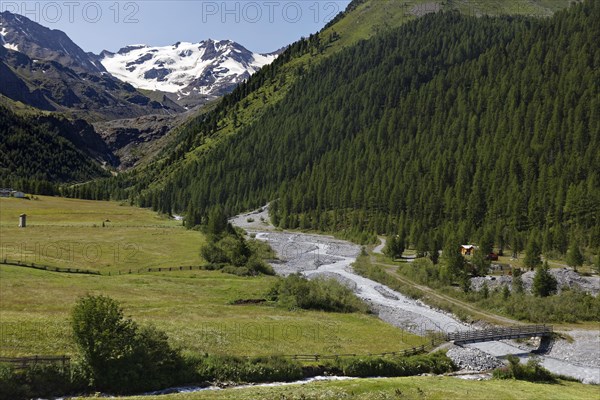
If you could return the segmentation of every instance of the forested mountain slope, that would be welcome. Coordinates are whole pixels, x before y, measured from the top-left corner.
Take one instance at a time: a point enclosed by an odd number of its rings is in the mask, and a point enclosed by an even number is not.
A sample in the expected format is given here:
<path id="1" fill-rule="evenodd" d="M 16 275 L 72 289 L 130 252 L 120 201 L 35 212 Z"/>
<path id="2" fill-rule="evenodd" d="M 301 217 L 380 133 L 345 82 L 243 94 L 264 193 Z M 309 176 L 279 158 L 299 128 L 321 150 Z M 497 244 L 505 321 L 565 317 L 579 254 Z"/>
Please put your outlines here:
<path id="1" fill-rule="evenodd" d="M 506 239 L 539 227 L 554 233 L 559 242 L 564 229 L 587 233 L 585 243 L 600 239 L 598 215 L 600 208 L 600 52 L 596 40 L 600 35 L 600 4 L 589 1 L 549 20 L 530 20 L 518 18 L 471 18 L 453 14 L 429 16 L 392 33 L 363 43 L 323 63 L 294 86 L 290 94 L 259 121 L 181 172 L 167 188 L 171 208 L 205 211 L 213 204 L 224 204 L 232 210 L 247 209 L 277 198 L 281 227 L 308 227 L 332 230 L 351 228 L 362 231 L 395 232 L 400 224 L 411 228 L 413 242 L 436 236 L 431 234 L 435 229 L 458 230 L 466 240 L 482 227 L 493 229 Z"/>
<path id="2" fill-rule="evenodd" d="M 406 231 L 411 242 L 422 248 L 436 248 L 449 232 L 458 233 L 462 240 L 475 239 L 486 230 L 496 235 L 497 242 L 519 247 L 531 230 L 543 230 L 546 249 L 565 250 L 567 234 L 576 236 L 583 245 L 598 246 L 600 198 L 599 66 L 600 4 L 589 1 L 547 19 L 470 17 L 452 13 L 429 15 L 336 53 L 303 73 L 273 107 L 269 107 L 252 123 L 238 123 L 235 135 L 228 135 L 225 143 L 214 145 L 224 121 L 210 114 L 194 127 L 198 134 L 187 136 L 185 145 L 202 151 L 188 154 L 175 170 L 167 158 L 162 165 L 169 174 L 165 185 L 143 193 L 140 202 L 166 212 L 187 210 L 189 224 L 199 223 L 211 207 L 221 203 L 232 213 L 274 200 L 276 221 L 283 227 L 317 228 L 322 230 L 391 233 Z M 106 196 L 106 188 L 118 196 L 127 195 L 125 187 L 135 182 L 137 189 L 149 186 L 155 176 L 149 174 L 146 178 L 106 182 L 94 189 Z M 221 113 L 244 108 L 243 87 L 220 104 Z M 184 151 L 170 155 L 173 161 L 185 155 Z"/>
<path id="3" fill-rule="evenodd" d="M 49 117 L 18 116 L 0 105 L 0 187 L 12 186 L 16 189 L 43 194 L 54 192 L 50 182 L 80 182 L 108 175 L 91 157 L 75 147 L 72 141 L 61 135 L 72 135 L 75 141 L 75 129 L 69 130 L 68 121 Z"/>
<path id="4" fill-rule="evenodd" d="M 410 1 L 388 0 L 353 0 L 344 12 L 340 13 L 318 33 L 292 44 L 273 62 L 241 84 L 209 112 L 204 110 L 170 135 L 170 144 L 163 153 L 163 159 L 132 177 L 124 176 L 130 194 L 135 194 L 149 187 L 155 188 L 163 186 L 168 177 L 190 162 L 203 155 L 208 148 L 219 145 L 223 138 L 240 133 L 240 128 L 256 123 L 264 113 L 270 112 L 271 108 L 284 98 L 296 82 L 305 78 L 306 72 L 348 47 L 354 46 L 360 41 L 381 34 L 426 14 L 441 11 L 458 10 L 462 13 L 476 16 L 508 13 L 513 14 L 543 16 L 551 15 L 552 11 L 567 7 L 571 0 L 542 0 L 532 3 L 528 0 L 508 0 L 501 2 L 482 2 L 474 0 L 449 1 L 414 0 Z M 106 191 L 97 187 L 92 192 L 101 193 Z"/>

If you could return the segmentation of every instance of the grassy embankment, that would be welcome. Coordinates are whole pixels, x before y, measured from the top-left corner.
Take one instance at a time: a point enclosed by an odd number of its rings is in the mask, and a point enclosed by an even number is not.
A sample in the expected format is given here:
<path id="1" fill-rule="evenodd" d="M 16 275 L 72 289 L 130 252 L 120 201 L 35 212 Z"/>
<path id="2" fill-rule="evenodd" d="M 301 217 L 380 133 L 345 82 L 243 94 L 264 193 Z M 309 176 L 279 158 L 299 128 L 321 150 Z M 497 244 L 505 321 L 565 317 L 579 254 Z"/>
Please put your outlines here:
<path id="1" fill-rule="evenodd" d="M 394 328 L 367 314 L 344 314 L 309 311 L 291 311 L 268 304 L 232 305 L 236 299 L 263 299 L 276 277 L 239 277 L 215 271 L 181 271 L 103 276 L 59 273 L 14 266 L 0 265 L 0 356 L 73 354 L 74 350 L 69 327 L 69 313 L 78 298 L 86 294 L 105 294 L 121 302 L 127 314 L 142 324 L 152 324 L 167 332 L 173 344 L 188 352 L 235 355 L 379 353 L 398 350 L 422 344 L 422 339 Z M 41 197 L 37 200 L 0 199 L 0 236 L 2 249 L 22 243 L 30 250 L 37 243 L 43 247 L 60 242 L 65 245 L 77 243 L 74 260 L 42 256 L 43 264 L 107 271 L 135 269 L 140 266 L 161 266 L 198 265 L 205 263 L 199 256 L 199 247 L 205 240 L 201 233 L 184 229 L 179 222 L 162 217 L 150 211 L 109 202 L 84 201 L 49 197 Z M 118 264 L 113 264 L 113 247 L 134 243 L 138 251 L 129 258 L 122 254 Z M 103 258 L 97 261 L 79 252 L 82 248 L 100 246 Z M 17 229 L 18 214 L 28 213 L 28 228 Z M 111 220 L 105 228 L 101 228 L 102 220 Z"/>
<path id="2" fill-rule="evenodd" d="M 343 399 L 347 398 L 358 399 L 459 399 L 468 398 L 476 400 L 482 399 L 544 399 L 548 400 L 569 399 L 598 399 L 598 386 L 563 381 L 559 384 L 539 384 L 520 381 L 509 382 L 500 380 L 480 381 L 467 381 L 449 377 L 403 377 L 405 378 L 370 379 L 330 382 L 325 382 L 277 387 L 265 387 L 236 389 L 156 396 L 134 397 L 130 400 L 190 400 L 213 399 L 217 400 L 232 399 L 238 400 L 251 399 Z"/>

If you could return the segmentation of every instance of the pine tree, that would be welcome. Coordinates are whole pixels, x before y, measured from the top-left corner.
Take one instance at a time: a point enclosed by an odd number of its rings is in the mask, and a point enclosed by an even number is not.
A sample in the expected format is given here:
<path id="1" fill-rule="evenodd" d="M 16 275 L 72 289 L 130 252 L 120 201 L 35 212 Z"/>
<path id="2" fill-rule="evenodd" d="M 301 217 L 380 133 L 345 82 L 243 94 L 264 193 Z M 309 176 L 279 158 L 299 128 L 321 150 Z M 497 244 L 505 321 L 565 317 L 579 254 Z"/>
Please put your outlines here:
<path id="1" fill-rule="evenodd" d="M 575 271 L 577 271 L 577 267 L 583 266 L 584 258 L 579 248 L 579 247 L 575 241 L 573 241 L 569 249 L 566 260 L 568 265 L 574 268 Z"/>
<path id="2" fill-rule="evenodd" d="M 522 273 L 521 269 L 517 268 L 516 267 L 513 271 L 512 290 L 513 293 L 518 294 L 523 294 L 524 292 L 524 287 L 522 279 Z"/>
<path id="3" fill-rule="evenodd" d="M 537 267 L 541 264 L 541 251 L 540 246 L 534 234 L 532 234 L 528 242 L 526 250 L 526 255 L 524 261 L 524 265 L 532 270 Z"/>
<path id="4" fill-rule="evenodd" d="M 207 233 L 213 235 L 219 235 L 224 232 L 227 226 L 227 216 L 223 210 L 221 206 L 216 206 L 210 210 L 208 218 L 207 229 Z"/>
<path id="5" fill-rule="evenodd" d="M 487 274 L 489 270 L 491 263 L 487 256 L 488 253 L 484 253 L 481 251 L 476 251 L 472 259 L 472 263 L 474 268 L 474 276 L 483 276 Z"/>
<path id="6" fill-rule="evenodd" d="M 393 235 L 388 238 L 384 252 L 389 258 L 395 259 L 401 257 L 404 250 L 404 244 L 402 240 L 399 235 Z"/>
<path id="7" fill-rule="evenodd" d="M 444 247 L 442 255 L 448 270 L 451 279 L 455 279 L 461 277 L 464 271 L 465 264 L 465 260 L 460 251 L 460 246 L 457 241 L 452 239 L 447 241 L 446 245 Z"/>
<path id="8" fill-rule="evenodd" d="M 555 278 L 550 274 L 549 269 L 548 263 L 544 261 L 544 264 L 538 267 L 535 275 L 533 279 L 532 289 L 532 293 L 537 296 L 542 297 L 546 297 L 557 292 L 557 282 Z"/>

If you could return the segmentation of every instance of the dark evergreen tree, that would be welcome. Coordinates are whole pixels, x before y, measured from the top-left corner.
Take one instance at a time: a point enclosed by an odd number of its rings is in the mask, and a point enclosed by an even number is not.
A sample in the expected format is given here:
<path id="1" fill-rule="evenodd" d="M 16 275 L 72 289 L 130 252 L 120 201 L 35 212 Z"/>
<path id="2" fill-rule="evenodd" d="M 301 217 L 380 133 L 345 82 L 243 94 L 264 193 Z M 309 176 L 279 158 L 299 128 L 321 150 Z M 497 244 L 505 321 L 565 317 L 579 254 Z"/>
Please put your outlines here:
<path id="1" fill-rule="evenodd" d="M 532 270 L 542 264 L 541 257 L 541 249 L 538 241 L 535 235 L 536 234 L 532 234 L 528 242 L 526 250 L 526 255 L 523 262 L 525 266 Z"/>
<path id="2" fill-rule="evenodd" d="M 576 241 L 573 241 L 571 245 L 567 254 L 567 264 L 572 267 L 573 267 L 576 272 L 577 268 L 582 266 L 584 261 L 584 257 L 580 250 L 578 245 Z"/>
<path id="3" fill-rule="evenodd" d="M 549 271 L 549 267 L 547 261 L 542 265 L 537 267 L 536 273 L 533 279 L 532 289 L 532 293 L 537 296 L 546 297 L 557 292 L 557 282 L 555 278 L 551 275 Z"/>

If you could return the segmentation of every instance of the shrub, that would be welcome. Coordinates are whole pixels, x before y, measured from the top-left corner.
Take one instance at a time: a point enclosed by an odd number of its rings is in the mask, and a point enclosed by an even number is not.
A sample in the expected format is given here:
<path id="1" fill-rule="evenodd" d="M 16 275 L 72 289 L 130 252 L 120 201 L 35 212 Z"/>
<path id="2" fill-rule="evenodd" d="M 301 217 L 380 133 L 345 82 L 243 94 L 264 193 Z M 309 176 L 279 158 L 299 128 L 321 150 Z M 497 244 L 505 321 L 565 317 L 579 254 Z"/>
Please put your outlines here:
<path id="1" fill-rule="evenodd" d="M 79 299 L 72 312 L 72 324 L 76 343 L 80 350 L 85 370 L 91 381 L 94 389 L 118 393 L 132 393 L 137 391 L 154 390 L 178 383 L 178 376 L 186 369 L 182 358 L 179 353 L 171 348 L 166 334 L 152 327 L 139 328 L 133 320 L 124 317 L 122 309 L 114 300 L 104 296 L 88 296 Z"/>
<path id="2" fill-rule="evenodd" d="M 275 272 L 271 266 L 257 256 L 253 256 L 249 258 L 246 267 L 250 271 L 251 271 L 253 275 L 260 274 L 271 275 L 275 275 Z"/>
<path id="3" fill-rule="evenodd" d="M 29 367 L 24 370 L 16 371 L 9 366 L 0 366 L 0 399 L 11 399 L 15 400 L 45 397 L 50 397 L 68 394 L 73 394 L 84 391 L 87 387 L 86 381 L 75 365 L 63 368 L 62 366 L 52 365 L 37 365 Z"/>
<path id="4" fill-rule="evenodd" d="M 245 240 L 241 233 L 232 230 L 219 236 L 212 235 L 208 237 L 208 241 L 200 250 L 202 257 L 209 263 L 204 269 L 214 270 L 219 269 L 225 272 L 240 276 L 256 275 L 260 274 L 275 275 L 273 269 L 260 258 L 274 254 L 271 248 L 266 244 L 253 240 L 249 242 Z"/>
<path id="5" fill-rule="evenodd" d="M 204 381 L 219 382 L 234 382 L 238 383 L 249 382 L 257 383 L 262 382 L 285 381 L 291 381 L 301 379 L 303 376 L 302 366 L 298 363 L 281 357 L 274 356 L 268 357 L 246 358 L 217 355 L 207 355 L 198 360 L 196 366 L 198 374 Z"/>
<path id="6" fill-rule="evenodd" d="M 540 365 L 539 359 L 531 357 L 525 365 L 521 364 L 519 358 L 513 355 L 509 355 L 507 358 L 510 364 L 506 367 L 500 368 L 493 371 L 493 377 L 497 379 L 512 379 L 523 380 L 532 382 L 553 383 L 557 383 L 558 379 L 549 371 Z"/>
<path id="7" fill-rule="evenodd" d="M 426 373 L 440 374 L 454 371 L 456 368 L 452 361 L 442 352 L 438 352 L 431 354 L 419 355 L 410 357 L 396 358 L 370 357 L 359 358 L 341 359 L 336 362 L 336 366 L 341 370 L 344 375 L 356 377 L 388 377 L 411 376 Z"/>
<path id="8" fill-rule="evenodd" d="M 272 301 L 276 301 L 281 305 L 287 308 L 292 309 L 298 308 L 347 313 L 354 312 L 368 312 L 368 306 L 356 297 L 352 291 L 335 280 L 330 278 L 325 278 L 319 277 L 310 281 L 298 274 L 293 274 L 285 278 L 281 278 L 273 285 L 266 297 Z"/>
<path id="9" fill-rule="evenodd" d="M 218 246 L 214 242 L 209 242 L 201 248 L 201 255 L 205 260 L 211 264 L 218 264 L 225 263 L 228 261 L 224 251 Z"/>

